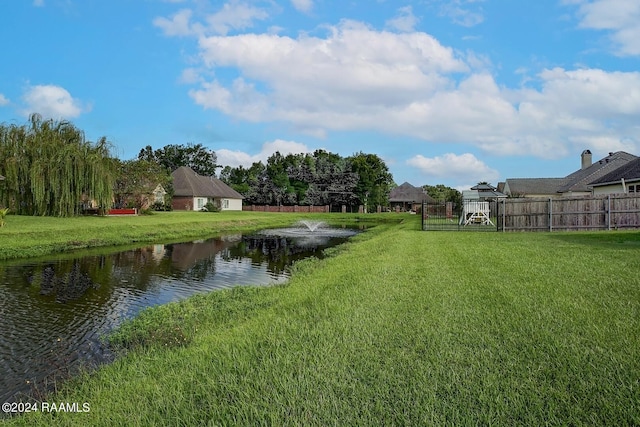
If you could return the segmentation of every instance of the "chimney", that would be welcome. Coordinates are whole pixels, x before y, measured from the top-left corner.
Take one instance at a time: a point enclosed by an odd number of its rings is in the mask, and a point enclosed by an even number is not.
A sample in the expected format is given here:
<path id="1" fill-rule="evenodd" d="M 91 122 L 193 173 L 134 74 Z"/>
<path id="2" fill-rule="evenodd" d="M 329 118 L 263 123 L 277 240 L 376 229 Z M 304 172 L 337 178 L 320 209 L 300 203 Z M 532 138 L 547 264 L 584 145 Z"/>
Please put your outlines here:
<path id="1" fill-rule="evenodd" d="M 592 165 L 592 155 L 591 151 L 587 149 L 582 152 L 581 157 L 581 169 L 585 169 Z"/>

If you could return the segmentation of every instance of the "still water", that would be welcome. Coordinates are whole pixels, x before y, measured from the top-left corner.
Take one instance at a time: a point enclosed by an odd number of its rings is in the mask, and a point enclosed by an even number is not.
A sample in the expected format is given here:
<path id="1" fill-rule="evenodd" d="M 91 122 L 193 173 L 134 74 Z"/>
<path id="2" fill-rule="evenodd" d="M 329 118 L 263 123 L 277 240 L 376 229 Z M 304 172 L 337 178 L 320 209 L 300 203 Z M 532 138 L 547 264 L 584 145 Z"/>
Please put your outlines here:
<path id="1" fill-rule="evenodd" d="M 246 236 L 236 234 L 208 240 L 185 243 L 149 246 L 123 252 L 19 263 L 0 263 L 0 402 L 10 402 L 38 396 L 54 388 L 56 383 L 74 374 L 79 367 L 90 368 L 114 359 L 102 338 L 125 320 L 133 317 L 145 308 L 182 299 L 194 294 L 237 286 L 278 284 L 288 279 L 288 268 L 294 261 L 311 256 L 322 257 L 322 249 L 344 242 L 347 237 L 307 238 L 299 239 L 279 234 L 262 233 Z"/>

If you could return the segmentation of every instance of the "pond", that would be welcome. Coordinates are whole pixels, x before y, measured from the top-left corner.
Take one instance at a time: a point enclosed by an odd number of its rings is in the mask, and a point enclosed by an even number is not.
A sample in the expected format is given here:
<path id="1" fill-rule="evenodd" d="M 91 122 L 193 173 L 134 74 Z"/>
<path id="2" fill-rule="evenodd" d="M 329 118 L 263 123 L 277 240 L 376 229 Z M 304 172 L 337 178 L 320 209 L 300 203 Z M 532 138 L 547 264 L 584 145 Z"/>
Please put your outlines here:
<path id="1" fill-rule="evenodd" d="M 133 317 L 147 307 L 179 300 L 195 294 L 237 286 L 266 285 L 285 282 L 289 278 L 288 268 L 294 261 L 309 257 L 322 257 L 323 249 L 342 243 L 356 231 L 345 229 L 302 230 L 295 226 L 294 234 L 286 234 L 290 229 L 268 230 L 250 235 L 233 234 L 207 240 L 173 244 L 148 246 L 122 252 L 32 261 L 0 263 L 0 402 L 11 402 L 31 397 L 41 397 L 58 383 L 74 374 L 81 367 L 90 369 L 114 358 L 102 338 L 125 320 Z"/>

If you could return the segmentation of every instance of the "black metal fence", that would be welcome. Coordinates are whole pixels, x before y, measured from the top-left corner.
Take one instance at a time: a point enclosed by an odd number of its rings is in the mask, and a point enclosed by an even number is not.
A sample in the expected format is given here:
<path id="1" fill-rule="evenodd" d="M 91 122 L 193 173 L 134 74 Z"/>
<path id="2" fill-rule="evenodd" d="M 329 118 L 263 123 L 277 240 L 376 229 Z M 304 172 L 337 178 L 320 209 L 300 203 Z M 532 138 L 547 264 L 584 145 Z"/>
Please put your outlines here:
<path id="1" fill-rule="evenodd" d="M 461 204 L 450 202 L 423 203 L 422 208 L 422 230 L 431 231 L 497 231 L 498 205 L 496 201 L 483 201 L 476 200 L 472 201 L 465 201 Z"/>

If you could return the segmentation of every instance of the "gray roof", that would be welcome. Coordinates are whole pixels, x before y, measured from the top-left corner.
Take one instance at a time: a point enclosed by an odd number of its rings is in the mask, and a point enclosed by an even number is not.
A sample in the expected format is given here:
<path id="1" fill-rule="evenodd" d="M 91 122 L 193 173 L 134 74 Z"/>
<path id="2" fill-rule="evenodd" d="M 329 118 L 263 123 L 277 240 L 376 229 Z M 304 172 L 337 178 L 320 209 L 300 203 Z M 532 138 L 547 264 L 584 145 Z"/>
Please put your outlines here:
<path id="1" fill-rule="evenodd" d="M 640 158 L 636 158 L 635 160 L 631 161 L 591 182 L 588 184 L 594 186 L 611 184 L 614 183 L 619 183 L 623 179 L 626 181 L 633 181 L 640 180 Z"/>
<path id="2" fill-rule="evenodd" d="M 591 191 L 588 185 L 592 182 L 597 180 L 636 159 L 637 157 L 623 151 L 612 153 L 588 167 L 577 171 L 567 176 L 567 182 L 558 188 L 558 192 L 586 192 Z"/>
<path id="3" fill-rule="evenodd" d="M 407 182 L 406 182 L 401 185 L 392 189 L 389 195 L 389 202 L 405 202 L 416 203 L 425 201 L 426 202 L 431 202 L 435 200 L 427 194 L 423 188 L 419 187 L 415 187 Z"/>
<path id="4" fill-rule="evenodd" d="M 480 198 L 504 198 L 508 196 L 501 191 L 489 184 L 479 184 L 471 188 L 471 190 L 478 191 Z"/>
<path id="5" fill-rule="evenodd" d="M 542 194 L 553 194 L 557 192 L 559 187 L 563 186 L 566 182 L 566 178 L 511 178 L 506 180 L 505 186 L 508 186 L 508 190 L 511 195 Z"/>
<path id="6" fill-rule="evenodd" d="M 609 155 L 585 168 L 577 170 L 563 178 L 512 178 L 506 180 L 506 186 L 511 195 L 544 194 L 550 194 L 574 192 L 591 192 L 590 184 L 616 171 L 620 168 L 639 158 L 623 151 L 609 153 Z"/>
<path id="7" fill-rule="evenodd" d="M 173 180 L 174 194 L 176 196 L 199 197 L 218 198 L 222 197 L 236 199 L 244 199 L 242 195 L 217 178 L 201 176 L 188 167 L 182 166 L 172 173 Z"/>

